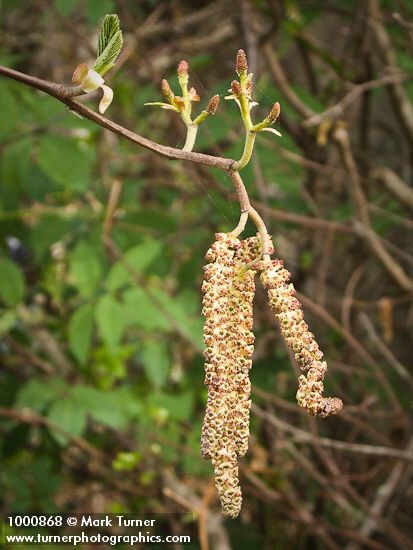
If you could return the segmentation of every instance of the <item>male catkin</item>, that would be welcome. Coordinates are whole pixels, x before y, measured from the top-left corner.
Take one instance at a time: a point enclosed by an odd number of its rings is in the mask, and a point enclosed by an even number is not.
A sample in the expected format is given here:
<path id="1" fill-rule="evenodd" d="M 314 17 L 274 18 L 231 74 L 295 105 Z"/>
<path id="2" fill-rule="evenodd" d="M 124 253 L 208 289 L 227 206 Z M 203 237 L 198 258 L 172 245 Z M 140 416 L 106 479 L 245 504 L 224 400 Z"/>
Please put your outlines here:
<path id="1" fill-rule="evenodd" d="M 204 293 L 203 306 L 203 313 L 206 319 L 204 328 L 205 358 L 205 383 L 208 387 L 208 400 L 202 433 L 201 448 L 203 456 L 211 459 L 215 473 L 215 481 L 224 514 L 235 518 L 239 513 L 242 500 L 238 479 L 237 456 L 242 456 L 247 452 L 249 433 L 249 413 L 251 402 L 249 398 L 251 387 L 248 374 L 251 367 L 254 337 L 252 332 L 253 314 L 252 304 L 255 290 L 254 279 L 255 272 L 251 269 L 244 270 L 244 260 L 245 252 L 240 241 L 229 234 L 217 233 L 215 242 L 205 256 L 209 263 L 204 267 L 205 277 L 202 289 Z"/>
<path id="2" fill-rule="evenodd" d="M 257 267 L 261 272 L 260 278 L 263 285 L 268 291 L 269 304 L 279 322 L 282 335 L 286 343 L 293 351 L 297 362 L 303 371 L 307 371 L 307 375 L 301 375 L 298 380 L 299 386 L 296 396 L 299 406 L 311 414 L 323 417 L 338 413 L 343 405 L 341 400 L 337 398 L 324 398 L 322 394 L 324 389 L 323 381 L 327 368 L 327 363 L 322 360 L 324 354 L 320 350 L 314 336 L 308 329 L 300 303 L 295 294 L 295 288 L 290 281 L 291 275 L 284 267 L 282 260 L 276 259 L 268 259 L 260 262 Z"/>

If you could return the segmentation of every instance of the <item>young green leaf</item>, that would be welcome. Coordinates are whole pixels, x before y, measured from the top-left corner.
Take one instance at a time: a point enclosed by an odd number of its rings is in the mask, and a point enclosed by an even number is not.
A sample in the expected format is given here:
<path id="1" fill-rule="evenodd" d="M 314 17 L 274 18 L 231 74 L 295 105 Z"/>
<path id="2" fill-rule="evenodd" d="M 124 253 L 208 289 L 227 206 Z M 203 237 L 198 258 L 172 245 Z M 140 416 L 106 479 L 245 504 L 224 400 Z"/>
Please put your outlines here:
<path id="1" fill-rule="evenodd" d="M 98 38 L 98 56 L 93 67 L 95 71 L 102 75 L 114 66 L 115 62 L 121 51 L 123 43 L 123 39 L 118 16 L 114 14 L 105 16 Z"/>
<path id="2" fill-rule="evenodd" d="M 138 273 L 142 273 L 158 258 L 162 251 L 162 244 L 158 241 L 150 239 L 143 242 L 133 247 L 124 253 L 124 258 L 129 268 Z M 113 265 L 108 274 L 106 284 L 108 290 L 115 291 L 123 286 L 133 283 L 133 276 L 128 270 L 122 262 L 118 262 Z"/>
<path id="3" fill-rule="evenodd" d="M 100 56 L 103 52 L 113 37 L 120 29 L 120 24 L 118 16 L 115 14 L 107 14 L 104 18 L 99 34 L 98 41 L 98 48 L 97 55 Z"/>

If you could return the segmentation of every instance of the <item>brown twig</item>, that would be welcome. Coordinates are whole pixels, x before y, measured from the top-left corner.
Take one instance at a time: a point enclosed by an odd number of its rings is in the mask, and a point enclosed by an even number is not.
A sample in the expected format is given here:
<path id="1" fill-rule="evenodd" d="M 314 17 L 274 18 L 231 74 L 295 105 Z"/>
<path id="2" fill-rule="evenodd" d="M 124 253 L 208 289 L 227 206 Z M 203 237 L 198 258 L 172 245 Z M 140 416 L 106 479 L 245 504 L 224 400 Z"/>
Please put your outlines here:
<path id="1" fill-rule="evenodd" d="M 410 449 L 406 450 L 402 449 L 397 449 L 388 447 L 346 442 L 323 437 L 319 437 L 317 442 L 324 447 L 339 450 L 350 453 L 375 456 L 379 456 L 389 458 L 398 458 L 409 462 L 413 461 L 413 451 Z M 291 434 L 297 442 L 314 444 L 314 438 L 312 434 L 301 429 L 297 428 L 275 416 L 274 413 L 270 413 L 253 404 L 252 409 L 257 416 L 266 420 L 278 428 Z"/>
<path id="2" fill-rule="evenodd" d="M 404 81 L 408 79 L 407 75 L 400 73 L 388 75 L 383 77 L 356 85 L 338 102 L 321 113 L 312 116 L 303 122 L 303 125 L 308 128 L 319 125 L 328 118 L 336 119 L 342 116 L 347 108 L 363 94 L 368 91 L 392 84 Z"/>
<path id="3" fill-rule="evenodd" d="M 405 461 L 398 460 L 393 466 L 389 475 L 384 483 L 378 488 L 370 508 L 370 513 L 363 523 L 358 532 L 365 537 L 370 537 L 376 530 L 381 531 L 381 520 L 386 508 L 387 507 L 392 496 L 400 482 L 403 473 L 406 467 Z M 346 546 L 346 550 L 359 550 L 361 546 L 355 543 L 351 543 Z M 413 452 L 413 437 L 411 437 L 406 447 L 406 452 Z M 404 544 L 408 544 L 408 541 L 404 540 Z"/>
<path id="4" fill-rule="evenodd" d="M 384 25 L 380 10 L 380 6 L 378 0 L 368 0 L 367 5 L 369 17 L 369 24 L 372 30 L 380 51 L 379 55 L 382 56 L 387 67 L 388 72 L 392 75 L 399 73 L 396 60 L 396 55 L 391 42 L 390 38 Z M 395 80 L 388 88 L 392 97 L 394 105 L 397 110 L 401 124 L 412 147 L 413 145 L 413 108 L 400 80 Z"/>
<path id="5" fill-rule="evenodd" d="M 304 119 L 308 119 L 315 115 L 315 114 L 294 92 L 289 84 L 284 72 L 271 44 L 268 41 L 263 47 L 263 52 L 266 58 L 268 66 L 277 85 L 284 96 L 292 106 Z"/>
<path id="6" fill-rule="evenodd" d="M 371 178 L 380 181 L 386 186 L 387 190 L 397 197 L 400 201 L 411 209 L 413 209 L 413 189 L 406 184 L 397 174 L 388 168 L 384 167 L 378 167 L 372 171 Z"/>
<path id="7" fill-rule="evenodd" d="M 362 323 L 370 339 L 374 344 L 378 351 L 387 361 L 402 379 L 413 388 L 413 378 L 405 366 L 401 364 L 388 347 L 384 343 L 380 337 L 376 332 L 372 322 L 364 312 L 361 312 L 359 316 Z"/>
<path id="8" fill-rule="evenodd" d="M 110 189 L 110 191 L 105 217 L 103 224 L 102 235 L 103 243 L 107 251 L 108 255 L 111 255 L 111 248 L 108 244 L 114 222 L 114 218 L 115 214 L 120 198 L 122 190 L 122 182 L 119 180 L 114 180 Z"/>
<path id="9" fill-rule="evenodd" d="M 367 200 L 364 194 L 357 168 L 351 149 L 349 136 L 347 130 L 342 124 L 336 127 L 333 135 L 342 155 L 343 162 L 347 169 L 349 174 L 350 186 L 350 193 L 355 209 L 357 219 L 364 227 L 360 229 L 359 233 L 366 241 L 388 272 L 403 290 L 411 292 L 413 289 L 413 282 L 403 269 L 390 255 L 384 247 L 379 237 L 372 229 Z"/>
<path id="10" fill-rule="evenodd" d="M 395 410 L 400 412 L 401 408 L 399 401 L 392 387 L 389 383 L 381 367 L 377 362 L 359 341 L 349 332 L 343 327 L 321 306 L 315 303 L 307 297 L 297 292 L 297 296 L 306 308 L 307 307 L 323 320 L 343 337 L 351 348 L 368 364 L 374 369 L 377 379 L 381 384 Z"/>

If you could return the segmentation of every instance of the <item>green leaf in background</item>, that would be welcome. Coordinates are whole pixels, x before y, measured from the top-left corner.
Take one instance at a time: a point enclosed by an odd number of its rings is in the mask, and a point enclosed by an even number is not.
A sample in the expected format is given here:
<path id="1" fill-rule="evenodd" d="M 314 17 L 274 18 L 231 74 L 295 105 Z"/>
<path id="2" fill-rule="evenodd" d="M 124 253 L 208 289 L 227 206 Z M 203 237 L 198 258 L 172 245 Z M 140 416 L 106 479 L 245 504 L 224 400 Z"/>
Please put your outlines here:
<path id="1" fill-rule="evenodd" d="M 114 66 L 115 62 L 121 51 L 123 43 L 123 39 L 118 16 L 115 14 L 107 14 L 104 18 L 100 31 L 98 39 L 98 57 L 93 67 L 96 71 L 102 75 Z"/>
<path id="2" fill-rule="evenodd" d="M 55 4 L 56 8 L 61 15 L 65 17 L 69 15 L 74 9 L 77 4 L 78 4 L 79 0 L 55 0 Z"/>
<path id="3" fill-rule="evenodd" d="M 130 288 L 124 292 L 123 297 L 124 311 L 131 325 L 136 325 L 146 330 L 167 330 L 171 328 L 165 316 L 143 288 L 136 287 L 134 288 Z"/>
<path id="4" fill-rule="evenodd" d="M 130 471 L 136 468 L 142 460 L 142 454 L 138 451 L 133 452 L 119 452 L 116 456 L 112 463 L 112 466 L 115 471 Z"/>
<path id="5" fill-rule="evenodd" d="M 29 236 L 29 243 L 31 248 L 39 259 L 47 252 L 50 246 L 58 241 L 71 230 L 71 221 L 54 214 L 45 214 L 38 219 L 31 229 Z"/>
<path id="6" fill-rule="evenodd" d="M 86 426 L 86 414 L 84 409 L 80 408 L 75 400 L 68 398 L 56 401 L 50 408 L 48 414 L 48 419 L 64 431 L 70 436 L 74 437 L 81 436 Z M 65 445 L 69 442 L 67 437 L 58 430 L 51 428 L 51 433 L 58 443 L 62 445 Z"/>
<path id="7" fill-rule="evenodd" d="M 169 321 L 170 326 L 175 325 L 179 330 L 194 346 L 199 351 L 203 351 L 202 331 L 203 323 L 202 319 L 198 318 L 196 320 L 187 313 L 178 298 L 169 296 L 163 289 L 154 287 L 150 292 L 161 306 L 161 310 Z"/>
<path id="8" fill-rule="evenodd" d="M 162 248 L 162 244 L 160 241 L 148 240 L 130 249 L 125 253 L 124 258 L 125 263 L 134 271 L 141 274 L 160 255 Z M 106 281 L 106 285 L 109 290 L 112 291 L 116 290 L 125 285 L 133 283 L 133 276 L 121 262 L 117 262 L 110 270 Z"/>
<path id="9" fill-rule="evenodd" d="M 77 308 L 69 322 L 68 332 L 69 348 L 79 363 L 79 364 L 84 365 L 87 359 L 90 346 L 93 329 L 94 318 L 93 315 L 93 306 L 88 303 Z"/>
<path id="10" fill-rule="evenodd" d="M 144 209 L 138 209 L 128 212 L 124 220 L 137 226 L 154 229 L 158 232 L 160 231 L 173 233 L 177 229 L 178 225 L 176 215 L 172 212 L 161 211 L 158 209 L 148 207 Z"/>
<path id="11" fill-rule="evenodd" d="M 90 415 L 94 420 L 113 428 L 118 429 L 124 427 L 127 423 L 138 415 L 140 411 L 140 407 L 132 393 L 125 388 L 119 388 L 106 392 L 90 386 L 79 385 L 72 389 L 71 398 L 78 409 L 83 409 L 85 413 Z"/>
<path id="12" fill-rule="evenodd" d="M 1 158 L 0 167 L 1 189 L 1 199 L 5 209 L 11 209 L 18 208 L 20 194 L 26 183 L 30 184 L 27 177 L 29 172 L 31 149 L 31 138 L 24 138 L 10 144 L 3 148 Z"/>
<path id="13" fill-rule="evenodd" d="M 192 304 L 191 311 L 186 311 L 185 306 L 185 298 L 182 304 L 179 297 L 171 297 L 162 289 L 154 285 L 149 285 L 145 288 L 134 288 L 127 291 L 123 294 L 124 306 L 124 312 L 128 319 L 128 324 L 136 324 L 148 330 L 177 330 L 192 343 L 195 349 L 199 351 L 203 350 L 202 332 L 203 328 L 203 321 L 199 316 L 195 317 L 192 316 Z"/>
<path id="14" fill-rule="evenodd" d="M 6 311 L 0 315 L 0 335 L 7 332 L 12 328 L 16 321 L 16 313 L 13 311 Z"/>
<path id="15" fill-rule="evenodd" d="M 22 408 L 27 407 L 39 413 L 43 411 L 47 404 L 54 400 L 65 392 L 66 388 L 65 384 L 61 379 L 55 378 L 48 378 L 47 380 L 34 378 L 27 382 L 19 391 L 15 406 L 18 408 Z"/>
<path id="16" fill-rule="evenodd" d="M 187 391 L 176 395 L 164 393 L 156 393 L 150 394 L 148 402 L 149 404 L 158 408 L 167 410 L 171 417 L 177 420 L 186 420 L 190 418 L 194 404 L 193 392 Z"/>
<path id="17" fill-rule="evenodd" d="M 123 331 L 128 324 L 128 320 L 121 303 L 117 302 L 115 298 L 110 295 L 105 295 L 98 299 L 95 309 L 95 318 L 98 328 L 99 334 L 105 344 L 110 348 L 114 348 L 119 344 Z"/>
<path id="18" fill-rule="evenodd" d="M 40 514 L 45 512 L 52 513 L 56 513 L 57 509 L 53 497 L 59 485 L 60 481 L 56 473 L 55 461 L 49 456 L 39 454 L 28 448 L 26 452 L 21 454 L 17 459 L 10 460 L 8 465 L 1 463 L 6 468 L 7 474 L 2 476 L 1 488 L 2 494 L 6 486 L 11 497 L 9 505 L 14 509 L 19 510 L 19 514 L 25 512 L 29 513 L 34 505 Z M 25 545 L 13 545 L 15 550 L 23 550 Z M 47 546 L 51 550 L 56 550 L 58 546 Z"/>
<path id="19" fill-rule="evenodd" d="M 161 388 L 166 381 L 170 368 L 170 358 L 168 348 L 164 342 L 153 340 L 143 340 L 143 348 L 141 354 L 141 359 L 144 366 L 146 375 L 147 377 L 157 389 Z"/>
<path id="20" fill-rule="evenodd" d="M 85 2 L 81 2 L 84 6 L 85 14 L 90 24 L 95 25 L 97 21 L 105 15 L 115 10 L 115 4 L 113 0 L 88 0 Z"/>
<path id="21" fill-rule="evenodd" d="M 42 170 L 54 183 L 65 188 L 79 191 L 83 191 L 88 188 L 90 181 L 90 172 L 94 158 L 94 150 L 85 143 L 80 143 L 74 139 L 67 137 L 51 135 L 44 135 L 39 139 L 38 160 L 38 164 Z"/>
<path id="22" fill-rule="evenodd" d="M 82 296 L 88 297 L 96 293 L 97 290 L 102 277 L 102 268 L 100 258 L 96 253 L 95 248 L 86 242 L 80 241 L 71 253 L 69 258 L 70 272 L 72 283 L 78 288 L 79 292 Z"/>
<path id="23" fill-rule="evenodd" d="M 23 300 L 25 292 L 25 284 L 23 276 L 18 266 L 12 261 L 6 258 L 0 258 L 0 301 L 8 306 L 13 307 L 19 304 Z"/>
<path id="24" fill-rule="evenodd" d="M 7 136 L 14 131 L 15 125 L 18 118 L 19 111 L 17 103 L 13 93 L 13 84 L 3 79 L 0 82 L 0 112 L 2 113 L 2 117 L 0 127 L 0 138 Z"/>
<path id="25" fill-rule="evenodd" d="M 108 390 L 114 386 L 114 384 L 123 379 L 127 376 L 127 362 L 136 351 L 136 345 L 124 345 L 111 347 L 104 344 L 93 350 L 90 363 L 90 372 L 98 387 L 104 390 Z"/>

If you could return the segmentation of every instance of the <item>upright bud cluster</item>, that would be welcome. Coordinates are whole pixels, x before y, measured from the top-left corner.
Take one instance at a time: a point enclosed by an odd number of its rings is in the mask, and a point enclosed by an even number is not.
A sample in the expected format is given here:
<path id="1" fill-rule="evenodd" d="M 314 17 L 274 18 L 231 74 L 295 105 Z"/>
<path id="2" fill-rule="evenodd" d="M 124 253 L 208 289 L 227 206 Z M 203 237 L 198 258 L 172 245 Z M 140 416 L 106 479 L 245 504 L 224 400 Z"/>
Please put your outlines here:
<path id="1" fill-rule="evenodd" d="M 250 393 L 251 387 L 248 374 L 251 367 L 254 337 L 252 332 L 253 316 L 254 278 L 255 272 L 251 269 L 245 270 L 245 259 L 249 253 L 239 240 L 229 234 L 217 233 L 215 242 L 207 253 L 206 258 L 209 263 L 205 266 L 203 313 L 206 319 L 204 331 L 205 353 L 205 383 L 208 387 L 208 399 L 202 434 L 201 447 L 203 456 L 211 459 L 215 473 L 215 481 L 224 514 L 235 518 L 240 510 L 242 499 L 238 479 L 237 456 L 244 456 L 248 448 L 249 428 Z"/>
<path id="2" fill-rule="evenodd" d="M 274 128 L 269 127 L 278 119 L 280 112 L 280 104 L 277 102 L 274 103 L 269 113 L 261 122 L 254 124 L 251 118 L 251 109 L 259 103 L 252 101 L 253 85 L 253 74 L 248 72 L 248 61 L 245 53 L 242 49 L 237 52 L 235 69 L 240 81 L 234 79 L 229 90 L 230 94 L 224 98 L 228 100 L 233 100 L 238 104 L 247 134 L 246 139 L 243 156 L 234 166 L 234 169 L 239 170 L 245 167 L 251 157 L 255 136 L 258 132 L 265 131 L 273 133 L 280 136 L 280 132 Z"/>
<path id="3" fill-rule="evenodd" d="M 167 80 L 163 79 L 161 83 L 161 90 L 166 102 L 149 102 L 144 104 L 148 106 L 158 106 L 163 109 L 176 111 L 180 115 L 187 128 L 200 125 L 210 116 L 216 113 L 219 103 L 219 95 L 213 96 L 209 102 L 207 108 L 202 111 L 193 121 L 192 118 L 192 102 L 200 102 L 200 98 L 195 88 L 191 86 L 188 90 L 189 76 L 189 64 L 185 59 L 178 63 L 177 72 L 179 85 L 181 89 L 182 95 L 175 95 Z M 193 143 L 190 144 L 192 149 Z M 196 130 L 194 135 L 196 138 Z"/>

